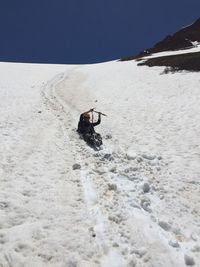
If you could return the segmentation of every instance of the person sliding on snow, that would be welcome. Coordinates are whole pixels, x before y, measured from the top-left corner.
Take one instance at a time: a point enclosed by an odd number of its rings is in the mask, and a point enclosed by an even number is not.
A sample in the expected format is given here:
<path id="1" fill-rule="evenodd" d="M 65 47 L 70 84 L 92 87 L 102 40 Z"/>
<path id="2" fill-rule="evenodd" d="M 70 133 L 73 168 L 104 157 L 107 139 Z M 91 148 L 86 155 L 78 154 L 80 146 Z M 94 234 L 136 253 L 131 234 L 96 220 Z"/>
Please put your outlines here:
<path id="1" fill-rule="evenodd" d="M 101 135 L 95 132 L 94 127 L 100 124 L 101 122 L 101 114 L 102 113 L 98 112 L 98 118 L 97 122 L 90 122 L 90 112 L 92 112 L 95 110 L 93 109 L 88 110 L 90 111 L 85 112 L 80 115 L 80 119 L 78 125 L 78 132 L 88 144 L 94 147 L 98 147 L 102 145 L 102 140 Z"/>

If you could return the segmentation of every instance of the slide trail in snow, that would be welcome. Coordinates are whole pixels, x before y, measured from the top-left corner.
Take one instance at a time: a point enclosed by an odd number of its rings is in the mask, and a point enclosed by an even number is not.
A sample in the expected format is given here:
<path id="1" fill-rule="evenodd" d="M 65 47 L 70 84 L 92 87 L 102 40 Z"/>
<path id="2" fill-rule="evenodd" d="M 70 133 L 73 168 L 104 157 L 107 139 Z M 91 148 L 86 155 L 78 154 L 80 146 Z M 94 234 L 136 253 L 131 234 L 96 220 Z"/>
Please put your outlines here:
<path id="1" fill-rule="evenodd" d="M 103 262 L 99 263 L 102 266 L 108 267 L 109 266 L 120 266 L 124 265 L 123 257 L 116 252 L 114 248 L 110 252 L 110 245 L 107 239 L 106 229 L 103 215 L 100 208 L 98 204 L 98 196 L 92 180 L 90 176 L 91 176 L 88 170 L 88 162 L 90 166 L 90 161 L 93 160 L 95 152 L 90 148 L 81 140 L 76 132 L 76 129 L 72 129 L 72 124 L 71 115 L 74 111 L 65 104 L 62 100 L 55 97 L 56 93 L 55 91 L 56 85 L 66 78 L 64 74 L 60 74 L 49 83 L 48 83 L 43 93 L 43 95 L 47 104 L 50 105 L 55 114 L 62 122 L 63 126 L 62 130 L 66 139 L 66 140 L 69 145 L 65 144 L 70 150 L 69 152 L 71 157 L 76 162 L 81 163 L 82 168 L 78 174 L 77 183 L 81 183 L 84 191 L 84 200 L 81 200 L 86 203 L 88 211 L 87 217 L 91 222 L 89 229 L 90 234 L 94 239 L 98 247 L 99 251 L 96 256 L 100 253 Z M 94 259 L 94 262 L 98 265 L 98 261 Z M 118 260 L 116 264 L 116 256 Z"/>

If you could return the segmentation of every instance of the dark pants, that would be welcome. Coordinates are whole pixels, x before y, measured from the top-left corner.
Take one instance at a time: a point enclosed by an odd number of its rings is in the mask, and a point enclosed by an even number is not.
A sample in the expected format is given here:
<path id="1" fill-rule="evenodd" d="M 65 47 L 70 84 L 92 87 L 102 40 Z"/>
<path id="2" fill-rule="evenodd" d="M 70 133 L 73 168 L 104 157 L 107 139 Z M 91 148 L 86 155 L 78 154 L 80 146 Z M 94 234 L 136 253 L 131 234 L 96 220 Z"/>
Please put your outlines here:
<path id="1" fill-rule="evenodd" d="M 101 146 L 102 144 L 102 139 L 100 134 L 95 132 L 93 133 L 89 133 L 83 134 L 83 138 L 89 145 L 94 146 Z"/>

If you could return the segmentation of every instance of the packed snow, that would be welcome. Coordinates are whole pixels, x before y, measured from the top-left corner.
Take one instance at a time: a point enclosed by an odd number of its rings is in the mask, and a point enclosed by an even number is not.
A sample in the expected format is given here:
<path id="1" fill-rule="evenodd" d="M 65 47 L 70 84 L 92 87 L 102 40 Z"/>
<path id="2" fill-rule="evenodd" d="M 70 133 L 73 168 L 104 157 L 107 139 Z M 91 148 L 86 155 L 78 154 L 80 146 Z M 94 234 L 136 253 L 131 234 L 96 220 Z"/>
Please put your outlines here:
<path id="1" fill-rule="evenodd" d="M 89 65 L 49 65 L 0 63 L 1 78 L 0 83 L 1 115 L 0 128 L 1 152 L 0 175 L 1 179 L 0 210 L 0 266 L 7 267 L 35 266 L 82 267 L 167 267 L 200 266 L 200 123 L 199 119 L 200 109 L 200 74 L 185 72 L 162 75 L 164 67 L 138 67 L 136 61 L 120 62 L 113 62 Z M 103 145 L 100 151 L 93 150 L 80 138 L 76 131 L 80 114 L 91 108 L 107 114 L 96 129 L 103 137 Z"/>

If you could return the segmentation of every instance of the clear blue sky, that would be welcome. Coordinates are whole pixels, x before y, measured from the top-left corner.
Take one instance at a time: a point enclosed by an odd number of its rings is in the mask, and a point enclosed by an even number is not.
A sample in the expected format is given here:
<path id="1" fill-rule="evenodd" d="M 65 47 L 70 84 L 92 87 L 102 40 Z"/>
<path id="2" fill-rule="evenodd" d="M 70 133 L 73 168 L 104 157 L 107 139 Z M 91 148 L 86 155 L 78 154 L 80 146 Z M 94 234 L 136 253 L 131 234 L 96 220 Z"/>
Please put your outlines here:
<path id="1" fill-rule="evenodd" d="M 116 59 L 122 57 L 136 54 L 143 49 L 151 47 L 167 35 L 175 32 L 185 25 L 191 24 L 195 20 L 200 17 L 200 0 L 170 0 L 166 1 L 162 0 L 0 0 L 0 61 L 27 62 L 54 63 L 92 63 L 106 61 Z"/>

